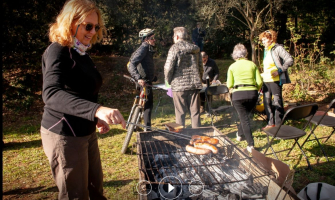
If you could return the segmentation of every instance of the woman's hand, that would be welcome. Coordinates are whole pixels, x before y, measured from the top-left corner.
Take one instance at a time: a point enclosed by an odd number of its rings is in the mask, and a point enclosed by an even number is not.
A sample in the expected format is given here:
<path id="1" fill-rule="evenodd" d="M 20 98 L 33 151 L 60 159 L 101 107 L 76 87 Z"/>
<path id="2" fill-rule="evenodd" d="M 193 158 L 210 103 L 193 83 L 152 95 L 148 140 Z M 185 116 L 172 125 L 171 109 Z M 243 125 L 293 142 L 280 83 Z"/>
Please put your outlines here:
<path id="1" fill-rule="evenodd" d="M 123 117 L 119 111 L 118 109 L 114 109 L 102 106 L 98 108 L 95 114 L 95 118 L 96 116 L 99 120 L 98 121 L 99 127 L 104 127 L 104 129 L 107 127 L 109 127 L 108 124 L 121 124 L 124 129 L 126 125 L 126 123 Z M 100 133 L 100 130 L 99 131 Z"/>
<path id="2" fill-rule="evenodd" d="M 271 73 L 272 77 L 275 77 L 279 75 L 279 73 L 277 69 L 276 71 L 274 71 Z"/>
<path id="3" fill-rule="evenodd" d="M 98 119 L 98 122 L 96 126 L 100 134 L 104 134 L 108 132 L 110 129 L 109 125 L 106 126 L 105 122 L 104 124 L 102 120 Z"/>
<path id="4" fill-rule="evenodd" d="M 143 79 L 139 79 L 138 82 L 139 85 L 144 86 L 146 85 L 146 83 Z"/>

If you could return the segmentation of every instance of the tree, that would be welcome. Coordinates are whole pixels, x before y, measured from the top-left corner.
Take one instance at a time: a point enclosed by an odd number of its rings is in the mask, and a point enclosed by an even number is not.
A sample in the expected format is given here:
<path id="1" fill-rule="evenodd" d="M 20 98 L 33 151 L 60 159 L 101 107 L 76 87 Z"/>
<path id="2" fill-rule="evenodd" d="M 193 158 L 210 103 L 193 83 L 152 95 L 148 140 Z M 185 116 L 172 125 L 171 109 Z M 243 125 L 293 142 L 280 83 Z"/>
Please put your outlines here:
<path id="1" fill-rule="evenodd" d="M 229 25 L 229 21 L 232 18 L 238 21 L 244 28 L 241 27 L 241 34 L 243 34 L 245 27 L 249 32 L 247 36 L 249 39 L 251 45 L 252 55 L 252 61 L 256 63 L 256 43 L 255 38 L 258 34 L 259 30 L 266 25 L 272 23 L 274 18 L 274 13 L 279 9 L 280 9 L 284 1 L 285 0 L 277 0 L 273 1 L 269 0 L 262 1 L 256 0 L 197 0 L 196 3 L 196 7 L 198 7 L 199 16 L 205 21 L 219 28 L 223 28 Z"/>
<path id="2" fill-rule="evenodd" d="M 173 41 L 172 40 L 173 28 L 177 26 L 184 26 L 190 29 L 190 25 L 196 21 L 193 18 L 195 13 L 191 7 L 191 4 L 186 0 L 139 0 L 120 0 L 116 1 L 112 0 L 104 0 L 107 7 L 106 12 L 107 16 L 106 21 L 107 21 L 106 25 L 108 32 L 108 42 L 115 53 L 122 55 L 130 55 L 138 45 L 139 39 L 138 34 L 141 29 L 148 28 L 155 29 L 156 39 L 156 48 L 157 52 L 156 55 L 166 55 L 168 46 L 170 46 Z"/>
<path id="3" fill-rule="evenodd" d="M 2 87 L 3 91 L 2 95 L 3 99 L 3 104 L 5 108 L 13 108 L 19 110 L 23 108 L 27 109 L 33 103 L 33 97 L 41 88 L 41 56 L 46 47 L 49 45 L 48 34 L 49 25 L 53 20 L 64 4 L 65 0 L 57 0 L 52 2 L 31 0 L 24 1 L 12 0 L 7 0 L 2 2 L 3 14 L 3 21 L 2 60 L 3 64 L 2 68 L 3 76 L 3 83 Z"/>

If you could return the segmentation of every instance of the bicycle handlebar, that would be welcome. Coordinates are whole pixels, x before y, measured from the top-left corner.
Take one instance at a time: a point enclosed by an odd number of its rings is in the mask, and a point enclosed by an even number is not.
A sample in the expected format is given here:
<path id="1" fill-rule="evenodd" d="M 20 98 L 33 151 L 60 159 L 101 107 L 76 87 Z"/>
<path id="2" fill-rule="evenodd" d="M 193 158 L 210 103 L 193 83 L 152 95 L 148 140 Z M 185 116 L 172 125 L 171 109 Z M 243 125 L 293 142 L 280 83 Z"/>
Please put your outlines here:
<path id="1" fill-rule="evenodd" d="M 143 87 L 139 85 L 137 81 L 133 78 L 127 75 L 123 74 L 123 77 L 127 78 L 127 79 L 136 84 L 136 86 L 138 86 Z M 157 89 L 162 89 L 158 87 L 152 85 L 146 84 L 146 86 L 151 87 Z"/>
<path id="2" fill-rule="evenodd" d="M 124 74 L 123 77 L 124 77 L 131 81 L 132 82 L 136 83 L 135 79 L 133 79 L 133 78 L 129 76 Z"/>

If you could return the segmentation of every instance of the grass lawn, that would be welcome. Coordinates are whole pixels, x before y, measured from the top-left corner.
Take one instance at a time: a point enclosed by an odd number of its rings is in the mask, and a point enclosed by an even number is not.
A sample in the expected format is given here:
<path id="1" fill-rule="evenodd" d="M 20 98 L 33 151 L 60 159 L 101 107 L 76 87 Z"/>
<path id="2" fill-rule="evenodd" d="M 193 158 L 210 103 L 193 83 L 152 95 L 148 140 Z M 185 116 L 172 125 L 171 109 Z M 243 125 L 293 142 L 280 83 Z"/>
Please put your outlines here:
<path id="1" fill-rule="evenodd" d="M 57 199 L 58 190 L 55 186 L 47 159 L 43 151 L 39 130 L 43 104 L 38 100 L 33 110 L 20 113 L 3 113 L 4 118 L 3 129 L 3 139 L 5 146 L 3 153 L 3 199 Z M 104 191 L 107 199 L 138 199 L 136 188 L 139 176 L 136 152 L 131 150 L 131 145 L 136 142 L 134 133 L 131 140 L 127 154 L 121 154 L 120 152 L 126 133 L 118 124 L 108 133 L 103 135 L 98 135 L 100 151 L 104 176 Z M 335 186 L 335 138 L 334 136 L 323 145 L 329 157 L 329 162 L 326 161 L 316 143 L 311 141 L 304 146 L 314 170 L 306 170 L 307 164 L 299 149 L 295 148 L 288 158 L 279 158 L 284 162 L 296 170 L 293 186 L 298 193 L 305 185 L 311 182 L 325 182 Z M 128 116 L 133 99 L 137 93 L 131 83 L 126 83 L 122 75 L 127 73 L 125 65 L 129 58 L 117 57 L 94 57 L 96 64 L 104 77 L 104 81 L 99 100 L 102 105 L 118 108 L 126 120 Z M 154 127 L 164 129 L 163 123 L 174 121 L 174 111 L 172 99 L 163 92 L 156 91 L 154 95 L 155 101 L 152 124 Z M 266 147 L 266 135 L 259 130 L 266 124 L 259 118 L 255 118 L 252 124 L 256 150 L 264 151 Z M 246 148 L 246 141 L 237 142 L 235 138 L 237 129 L 235 123 L 229 127 L 218 129 L 241 148 Z M 156 64 L 159 83 L 163 83 L 163 66 L 166 59 L 156 59 Z M 220 71 L 225 72 L 232 61 L 217 60 Z M 321 136 L 331 133 L 331 128 L 318 127 L 316 131 L 317 135 Z M 282 141 L 275 144 L 274 148 L 278 150 L 292 143 L 287 141 Z M 202 126 L 210 126 L 210 119 L 205 115 L 201 115 Z M 226 82 L 226 74 L 222 73 L 219 78 L 221 82 Z M 156 112 L 154 111 L 160 95 L 162 98 Z M 219 119 L 218 123 L 227 123 L 227 118 Z M 186 125 L 190 125 L 190 120 L 187 116 Z"/>

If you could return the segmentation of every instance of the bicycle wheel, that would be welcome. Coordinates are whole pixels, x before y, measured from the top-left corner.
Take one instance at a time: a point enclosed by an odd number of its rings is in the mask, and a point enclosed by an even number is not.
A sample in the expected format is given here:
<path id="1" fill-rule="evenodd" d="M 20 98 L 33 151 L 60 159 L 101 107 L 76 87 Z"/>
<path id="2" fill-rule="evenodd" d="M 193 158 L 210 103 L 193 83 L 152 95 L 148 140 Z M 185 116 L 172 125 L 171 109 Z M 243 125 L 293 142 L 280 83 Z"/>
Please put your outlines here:
<path id="1" fill-rule="evenodd" d="M 137 121 L 140 111 L 140 107 L 136 107 L 130 121 L 133 124 L 129 124 L 128 128 L 127 129 L 127 134 L 122 147 L 121 152 L 123 154 L 125 154 L 129 143 L 133 132 L 134 130 L 135 125 L 133 125 L 137 123 Z"/>

